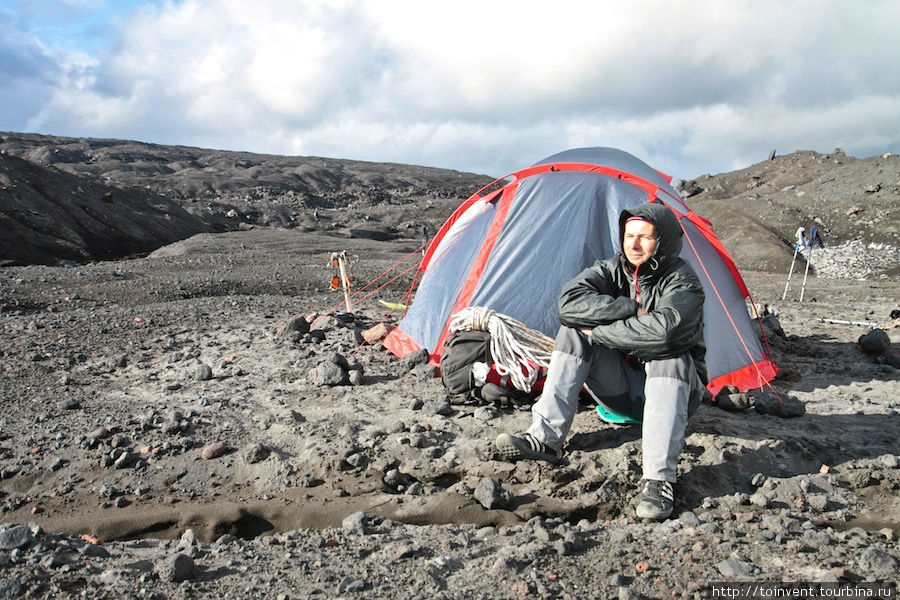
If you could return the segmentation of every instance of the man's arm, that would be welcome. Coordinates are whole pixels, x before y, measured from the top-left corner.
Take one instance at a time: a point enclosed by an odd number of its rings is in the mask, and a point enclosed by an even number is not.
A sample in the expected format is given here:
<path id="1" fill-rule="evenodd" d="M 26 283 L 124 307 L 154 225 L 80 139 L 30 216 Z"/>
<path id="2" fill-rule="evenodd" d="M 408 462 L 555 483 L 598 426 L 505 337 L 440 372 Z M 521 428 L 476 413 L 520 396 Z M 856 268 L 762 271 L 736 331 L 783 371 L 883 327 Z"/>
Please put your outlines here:
<path id="1" fill-rule="evenodd" d="M 590 334 L 592 341 L 646 360 L 669 358 L 679 355 L 691 349 L 702 335 L 702 315 L 704 296 L 702 285 L 697 280 L 687 281 L 681 279 L 666 286 L 652 311 L 640 310 L 644 314 L 636 313 L 633 317 L 593 327 Z"/>
<path id="2" fill-rule="evenodd" d="M 591 328 L 635 316 L 639 308 L 637 302 L 627 296 L 621 296 L 610 272 L 603 263 L 598 263 L 583 271 L 564 286 L 558 302 L 558 313 L 561 324 L 578 329 Z"/>

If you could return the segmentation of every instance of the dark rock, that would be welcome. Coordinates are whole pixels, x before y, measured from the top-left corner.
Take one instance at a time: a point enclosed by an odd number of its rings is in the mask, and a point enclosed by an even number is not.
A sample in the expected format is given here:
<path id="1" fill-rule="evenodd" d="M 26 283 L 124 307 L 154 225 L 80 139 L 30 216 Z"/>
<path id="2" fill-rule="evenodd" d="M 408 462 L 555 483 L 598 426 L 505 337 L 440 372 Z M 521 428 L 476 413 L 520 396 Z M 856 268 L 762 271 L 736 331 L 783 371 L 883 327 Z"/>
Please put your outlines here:
<path id="1" fill-rule="evenodd" d="M 721 393 L 716 396 L 716 401 L 715 403 L 718 407 L 731 412 L 742 412 L 748 410 L 752 405 L 752 401 L 749 395 L 744 393 L 730 394 L 723 394 Z"/>
<path id="2" fill-rule="evenodd" d="M 16 525 L 0 532 L 0 549 L 5 550 L 11 550 L 28 546 L 33 540 L 33 534 L 29 527 L 22 525 Z"/>
<path id="3" fill-rule="evenodd" d="M 887 333 L 882 329 L 874 329 L 859 337 L 858 344 L 863 351 L 870 354 L 882 354 L 888 352 L 891 347 L 891 340 Z"/>
<path id="4" fill-rule="evenodd" d="M 310 331 L 310 324 L 303 315 L 297 315 L 292 317 L 279 333 L 279 336 L 283 338 L 293 339 L 297 337 L 301 337 Z"/>
<path id="5" fill-rule="evenodd" d="M 0 599 L 4 600 L 18 598 L 23 595 L 24 591 L 21 581 L 16 577 L 0 577 Z"/>
<path id="6" fill-rule="evenodd" d="M 504 509 L 509 508 L 512 502 L 513 498 L 512 494 L 501 486 L 495 479 L 485 477 L 481 480 L 476 487 L 474 496 L 485 509 Z"/>
<path id="7" fill-rule="evenodd" d="M 346 357 L 341 354 L 337 352 L 331 352 L 326 356 L 326 360 L 333 363 L 339 367 L 343 370 L 349 370 L 349 365 Z"/>
<path id="8" fill-rule="evenodd" d="M 414 377 L 420 379 L 432 379 L 437 378 L 438 368 L 434 365 L 426 363 L 417 365 L 408 372 Z"/>
<path id="9" fill-rule="evenodd" d="M 45 569 L 55 569 L 63 566 L 67 564 L 67 562 L 63 556 L 55 552 L 50 552 L 43 556 L 40 561 L 40 565 Z"/>
<path id="10" fill-rule="evenodd" d="M 786 418 L 798 417 L 805 414 L 805 405 L 795 397 L 786 394 L 782 395 L 766 392 L 762 392 L 757 394 L 754 400 L 754 407 L 757 413 L 766 414 Z"/>
<path id="11" fill-rule="evenodd" d="M 309 372 L 309 380 L 314 384 L 320 386 L 330 386 L 345 385 L 349 384 L 349 376 L 347 372 L 333 362 L 326 361 L 319 364 Z"/>
<path id="12" fill-rule="evenodd" d="M 758 320 L 767 333 L 781 337 L 785 337 L 785 333 L 781 326 L 779 321 L 776 315 L 772 313 L 763 314 Z"/>
<path id="13" fill-rule="evenodd" d="M 431 357 L 427 349 L 421 349 L 420 350 L 412 352 L 403 357 L 399 362 L 399 364 L 401 371 L 406 372 L 410 371 L 418 365 L 427 363 Z"/>

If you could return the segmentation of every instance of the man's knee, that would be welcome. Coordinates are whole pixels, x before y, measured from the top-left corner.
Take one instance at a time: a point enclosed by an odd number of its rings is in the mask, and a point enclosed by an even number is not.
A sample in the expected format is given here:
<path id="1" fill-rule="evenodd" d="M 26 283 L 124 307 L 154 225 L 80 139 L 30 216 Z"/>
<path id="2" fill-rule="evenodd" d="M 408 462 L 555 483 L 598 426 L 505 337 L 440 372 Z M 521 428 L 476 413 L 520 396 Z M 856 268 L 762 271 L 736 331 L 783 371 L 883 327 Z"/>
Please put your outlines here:
<path id="1" fill-rule="evenodd" d="M 591 351 L 591 343 L 587 335 L 577 329 L 564 326 L 561 326 L 555 340 L 553 350 L 574 356 L 585 361 L 590 355 Z"/>
<path id="2" fill-rule="evenodd" d="M 661 377 L 677 379 L 691 384 L 696 376 L 693 361 L 690 355 L 686 354 L 675 358 L 648 361 L 645 364 L 645 373 L 648 378 L 655 377 Z"/>

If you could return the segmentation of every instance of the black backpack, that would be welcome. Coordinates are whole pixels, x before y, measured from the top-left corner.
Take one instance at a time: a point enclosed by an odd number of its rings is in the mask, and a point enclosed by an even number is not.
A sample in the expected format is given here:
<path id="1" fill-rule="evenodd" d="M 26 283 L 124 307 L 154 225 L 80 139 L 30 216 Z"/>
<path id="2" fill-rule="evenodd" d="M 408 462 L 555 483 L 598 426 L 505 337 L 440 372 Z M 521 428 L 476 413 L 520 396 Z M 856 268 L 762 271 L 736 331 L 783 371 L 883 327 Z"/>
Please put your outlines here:
<path id="1" fill-rule="evenodd" d="M 492 404 L 498 408 L 511 406 L 524 410 L 528 409 L 538 394 L 537 392 L 529 393 L 491 383 L 485 383 L 479 386 L 475 384 L 472 367 L 475 362 L 482 362 L 491 367 L 493 363 L 490 347 L 491 336 L 487 331 L 458 331 L 451 334 L 445 343 L 440 363 L 441 380 L 451 398 L 451 402 L 458 402 L 464 404 Z"/>
<path id="2" fill-rule="evenodd" d="M 493 363 L 490 351 L 490 333 L 482 331 L 456 331 L 450 335 L 445 343 L 440 362 L 440 370 L 442 383 L 451 395 L 470 395 L 476 388 L 472 371 L 472 367 L 475 362 L 483 362 L 489 366 Z"/>

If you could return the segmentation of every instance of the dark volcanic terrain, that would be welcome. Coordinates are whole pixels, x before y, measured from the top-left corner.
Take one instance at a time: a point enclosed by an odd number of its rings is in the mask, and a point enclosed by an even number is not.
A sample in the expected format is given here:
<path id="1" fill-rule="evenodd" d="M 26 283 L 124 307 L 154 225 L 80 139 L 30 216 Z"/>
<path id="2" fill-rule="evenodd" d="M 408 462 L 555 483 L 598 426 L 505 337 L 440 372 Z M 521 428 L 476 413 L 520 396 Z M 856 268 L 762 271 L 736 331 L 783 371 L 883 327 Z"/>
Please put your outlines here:
<path id="1" fill-rule="evenodd" d="M 237 154 L 116 142 L 2 134 L 0 209 L 4 228 L 37 227 L 58 242 L 6 244 L 44 251 L 38 263 L 0 268 L 0 597 L 175 598 L 215 597 L 294 598 L 709 598 L 711 582 L 826 582 L 834 586 L 896 585 L 900 558 L 900 391 L 897 354 L 897 196 L 899 159 L 794 153 L 738 171 L 682 183 L 689 204 L 713 223 L 735 253 L 757 303 L 769 305 L 768 340 L 781 374 L 768 391 L 803 406 L 803 415 L 784 419 L 767 411 L 760 395 L 735 412 L 705 403 L 689 423 L 673 518 L 657 525 L 633 518 L 640 477 L 640 429 L 604 425 L 590 409 L 577 415 L 562 465 L 502 462 L 491 444 L 497 433 L 524 429 L 530 413 L 515 408 L 450 403 L 430 366 L 398 360 L 376 343 L 362 343 L 362 332 L 397 315 L 377 300 L 398 301 L 409 288 L 408 276 L 360 295 L 353 315 L 337 311 L 342 299 L 329 290 L 331 252 L 346 250 L 360 285 L 400 262 L 397 273 L 418 261 L 422 223 L 433 231 L 457 204 L 490 178 L 417 167 L 246 155 L 250 167 L 236 166 Z M 149 236 L 124 259 L 87 262 L 102 246 L 79 245 L 78 235 L 108 221 L 77 221 L 95 202 L 124 219 L 199 229 L 179 240 Z M 308 161 L 341 172 L 354 191 L 311 187 L 279 188 L 268 174 L 259 197 L 234 182 L 239 169 L 271 173 L 277 161 Z M 813 256 L 819 275 L 808 282 L 805 301 L 781 300 L 795 229 L 820 222 L 828 248 Z M 140 165 L 138 148 L 150 148 L 177 174 L 136 174 L 102 154 L 126 147 Z M 225 167 L 205 172 L 212 158 L 177 170 L 169 163 L 217 154 Z M 41 155 L 82 157 L 43 167 L 14 158 Z M 875 351 L 859 339 L 872 330 L 881 344 Z M 311 325 L 295 316 L 321 314 Z"/>

